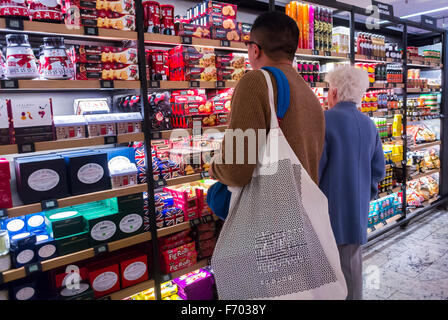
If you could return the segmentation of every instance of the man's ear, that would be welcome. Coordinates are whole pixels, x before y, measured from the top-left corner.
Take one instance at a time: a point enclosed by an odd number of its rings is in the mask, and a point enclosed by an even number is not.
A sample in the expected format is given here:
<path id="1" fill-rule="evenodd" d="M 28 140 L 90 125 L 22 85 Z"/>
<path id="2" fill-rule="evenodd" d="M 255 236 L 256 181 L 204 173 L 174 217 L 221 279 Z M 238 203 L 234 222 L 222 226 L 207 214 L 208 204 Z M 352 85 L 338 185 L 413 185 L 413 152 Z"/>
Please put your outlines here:
<path id="1" fill-rule="evenodd" d="M 255 47 L 254 50 L 254 58 L 258 59 L 259 57 L 260 59 L 261 51 L 258 45 L 253 46 Z"/>
<path id="2" fill-rule="evenodd" d="M 332 93 L 332 95 L 335 101 L 337 100 L 338 92 L 337 93 L 337 88 L 333 88 Z"/>

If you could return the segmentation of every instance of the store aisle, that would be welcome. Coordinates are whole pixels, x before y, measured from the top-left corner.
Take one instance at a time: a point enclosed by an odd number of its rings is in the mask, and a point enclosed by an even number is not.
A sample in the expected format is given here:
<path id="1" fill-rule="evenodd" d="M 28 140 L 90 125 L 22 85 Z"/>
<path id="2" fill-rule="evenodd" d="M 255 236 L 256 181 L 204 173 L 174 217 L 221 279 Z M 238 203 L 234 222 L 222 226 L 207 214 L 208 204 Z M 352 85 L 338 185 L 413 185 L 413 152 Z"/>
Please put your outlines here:
<path id="1" fill-rule="evenodd" d="M 363 249 L 364 263 L 364 300 L 435 300 L 448 299 L 448 211 L 436 211 L 419 220 L 412 223 L 404 230 L 398 229 L 386 237 Z"/>

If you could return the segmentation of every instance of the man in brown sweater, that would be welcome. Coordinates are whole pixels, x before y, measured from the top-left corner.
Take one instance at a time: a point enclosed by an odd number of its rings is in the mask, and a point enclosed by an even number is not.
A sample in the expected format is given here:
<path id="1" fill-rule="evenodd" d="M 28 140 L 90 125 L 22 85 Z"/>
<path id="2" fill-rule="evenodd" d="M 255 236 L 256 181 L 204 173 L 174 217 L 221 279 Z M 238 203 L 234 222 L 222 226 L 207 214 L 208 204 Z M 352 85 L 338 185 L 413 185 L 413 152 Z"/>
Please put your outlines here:
<path id="1" fill-rule="evenodd" d="M 316 96 L 294 67 L 293 62 L 299 39 L 299 31 L 295 21 L 283 13 L 271 12 L 260 15 L 254 22 L 250 37 L 251 40 L 247 43 L 250 62 L 255 71 L 248 72 L 239 82 L 232 97 L 229 129 L 245 131 L 249 129 L 258 130 L 263 129 L 269 132 L 270 122 L 270 111 L 268 95 L 268 89 L 264 75 L 258 69 L 267 66 L 279 68 L 286 75 L 290 88 L 290 104 L 289 108 L 280 124 L 282 130 L 289 144 L 314 182 L 318 185 L 318 166 L 323 151 L 325 132 L 325 123 L 323 110 Z M 245 138 L 244 150 L 244 160 L 243 164 L 238 164 L 237 157 L 242 148 L 238 148 L 237 138 L 233 144 L 233 161 L 228 163 L 232 156 L 226 158 L 225 151 L 226 142 L 235 137 L 226 131 L 220 155 L 222 161 L 213 161 L 210 170 L 210 175 L 222 183 L 229 186 L 243 187 L 250 182 L 256 165 L 248 156 L 249 148 L 252 153 L 254 149 L 249 147 L 249 139 Z M 275 79 L 271 73 L 274 89 L 274 102 L 278 101 Z"/>

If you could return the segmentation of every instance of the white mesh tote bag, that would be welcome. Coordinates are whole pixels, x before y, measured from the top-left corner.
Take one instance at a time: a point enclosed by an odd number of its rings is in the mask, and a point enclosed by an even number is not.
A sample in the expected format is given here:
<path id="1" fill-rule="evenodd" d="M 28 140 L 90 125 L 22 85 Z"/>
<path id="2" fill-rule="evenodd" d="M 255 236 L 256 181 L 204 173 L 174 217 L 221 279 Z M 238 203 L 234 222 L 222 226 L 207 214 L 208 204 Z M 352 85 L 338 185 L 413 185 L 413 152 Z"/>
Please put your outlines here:
<path id="1" fill-rule="evenodd" d="M 289 145 L 280 128 L 276 116 L 272 83 L 268 71 L 261 70 L 265 75 L 268 86 L 271 111 L 271 123 L 265 146 L 261 148 L 258 162 L 250 183 L 242 188 L 228 188 L 232 193 L 229 212 L 216 245 L 211 262 L 215 277 L 219 298 L 223 300 L 278 299 L 316 299 L 320 300 L 335 299 L 345 299 L 347 295 L 346 283 L 341 269 L 338 251 L 331 227 L 329 217 L 327 199 L 310 177 Z"/>

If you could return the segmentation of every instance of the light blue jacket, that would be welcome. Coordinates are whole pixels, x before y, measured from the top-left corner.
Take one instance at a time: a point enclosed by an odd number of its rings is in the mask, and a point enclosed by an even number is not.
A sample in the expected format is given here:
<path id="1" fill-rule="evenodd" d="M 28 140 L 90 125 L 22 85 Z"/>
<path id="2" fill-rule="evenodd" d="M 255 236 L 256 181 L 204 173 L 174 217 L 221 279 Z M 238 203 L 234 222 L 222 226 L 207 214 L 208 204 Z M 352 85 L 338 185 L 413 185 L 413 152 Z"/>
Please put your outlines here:
<path id="1" fill-rule="evenodd" d="M 367 238 L 369 203 L 378 193 L 378 184 L 385 176 L 385 163 L 381 140 L 374 124 L 370 118 L 358 111 L 355 103 L 349 102 L 340 102 L 332 109 L 325 112 L 326 131 L 324 149 L 319 168 L 319 186 L 328 199 L 330 218 L 332 227 L 337 244 L 366 244 Z"/>

